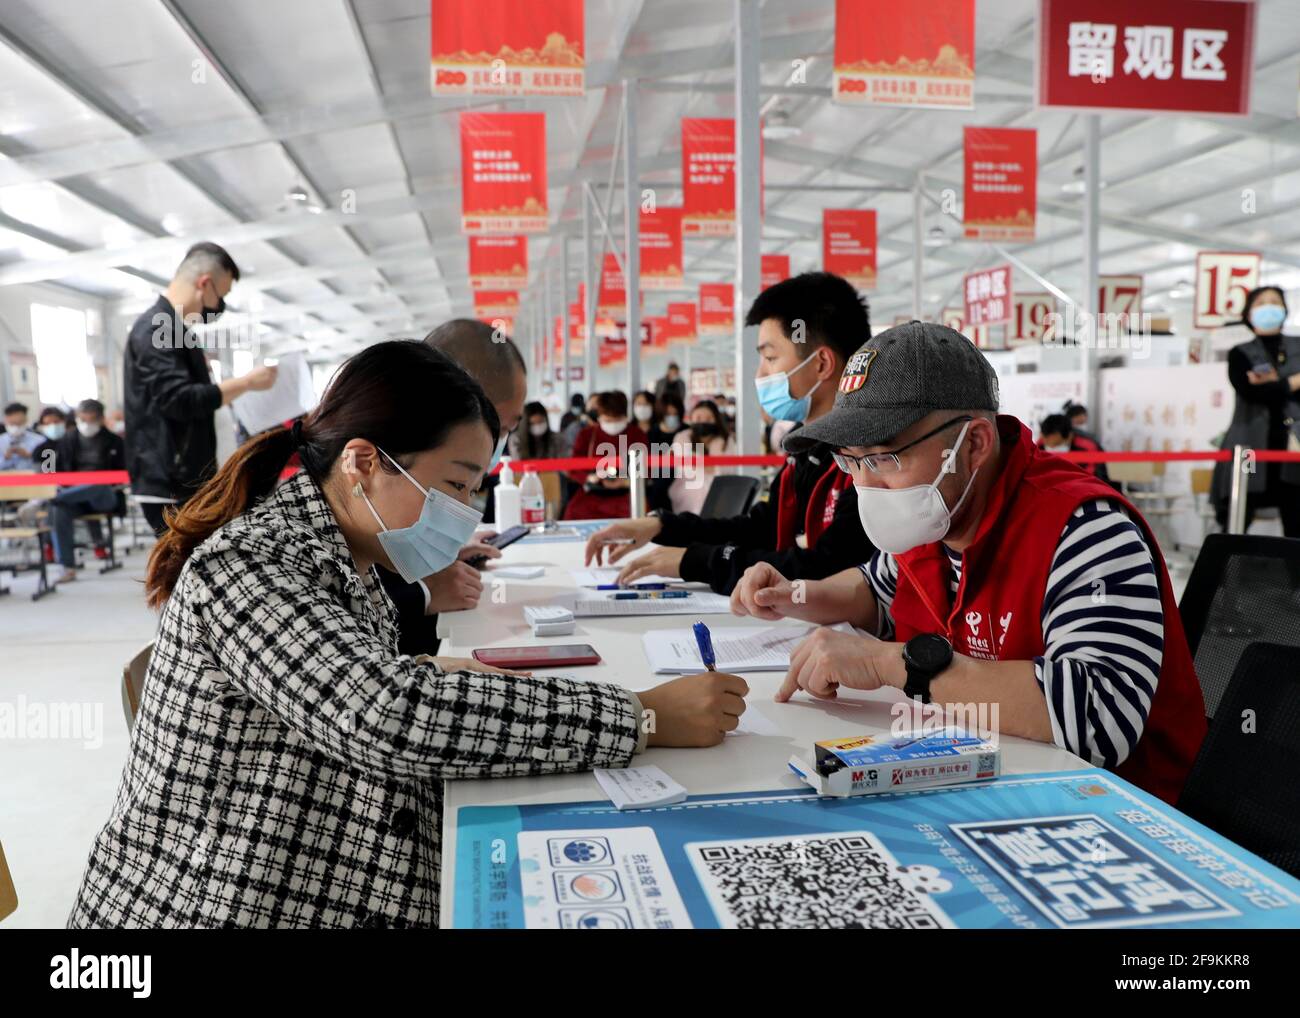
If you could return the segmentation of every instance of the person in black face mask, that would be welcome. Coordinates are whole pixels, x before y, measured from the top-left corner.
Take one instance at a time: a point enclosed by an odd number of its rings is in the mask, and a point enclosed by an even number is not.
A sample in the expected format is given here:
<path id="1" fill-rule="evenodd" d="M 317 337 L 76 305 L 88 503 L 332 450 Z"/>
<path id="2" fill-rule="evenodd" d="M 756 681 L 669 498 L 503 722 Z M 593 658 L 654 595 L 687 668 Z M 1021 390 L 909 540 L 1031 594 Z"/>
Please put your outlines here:
<path id="1" fill-rule="evenodd" d="M 674 440 L 674 445 L 688 449 L 695 462 L 689 459 L 672 482 L 668 492 L 672 511 L 677 513 L 686 512 L 700 513 L 716 471 L 698 465 L 698 456 L 735 454 L 736 447 L 728 421 L 712 400 L 700 400 L 690 411 L 687 428 L 680 432 Z"/>
<path id="2" fill-rule="evenodd" d="M 216 470 L 215 411 L 248 391 L 268 389 L 275 382 L 275 367 L 257 367 L 245 375 L 214 384 L 201 338 L 191 330 L 199 323 L 214 323 L 225 310 L 224 298 L 241 276 L 237 265 L 223 247 L 204 241 L 189 248 L 166 291 L 133 323 L 124 352 L 123 385 L 126 434 L 126 462 L 134 496 L 140 496 L 144 515 L 157 535 L 166 529 L 163 511 L 168 504 L 182 505 Z"/>

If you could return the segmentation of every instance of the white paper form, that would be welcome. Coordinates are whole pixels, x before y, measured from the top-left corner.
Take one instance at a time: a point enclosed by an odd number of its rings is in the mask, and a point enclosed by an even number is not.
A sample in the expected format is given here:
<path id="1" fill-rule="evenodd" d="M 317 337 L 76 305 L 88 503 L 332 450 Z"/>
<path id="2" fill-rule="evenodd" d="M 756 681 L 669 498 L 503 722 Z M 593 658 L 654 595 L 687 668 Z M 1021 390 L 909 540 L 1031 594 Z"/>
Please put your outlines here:
<path id="1" fill-rule="evenodd" d="M 234 400 L 230 408 L 246 432 L 252 435 L 296 417 L 313 408 L 317 401 L 312 382 L 310 369 L 302 352 L 285 355 L 278 363 L 276 380 L 270 389 L 262 391 L 249 391 Z"/>
<path id="2" fill-rule="evenodd" d="M 818 626 L 812 625 L 785 625 L 765 628 L 731 627 L 710 628 L 710 635 L 715 654 L 715 666 L 720 672 L 780 672 L 789 669 L 790 655 L 797 645 Z M 642 635 L 646 656 L 654 674 L 688 674 L 700 671 L 704 668 L 693 629 L 653 629 Z M 845 622 L 831 627 L 836 630 L 873 638 Z"/>

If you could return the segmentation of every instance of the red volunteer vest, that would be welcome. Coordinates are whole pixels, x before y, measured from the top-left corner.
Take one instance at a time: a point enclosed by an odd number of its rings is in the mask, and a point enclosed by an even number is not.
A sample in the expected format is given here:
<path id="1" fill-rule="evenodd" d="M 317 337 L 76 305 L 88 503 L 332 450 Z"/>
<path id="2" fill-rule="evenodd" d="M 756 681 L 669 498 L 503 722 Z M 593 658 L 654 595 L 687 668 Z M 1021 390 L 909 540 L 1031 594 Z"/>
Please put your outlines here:
<path id="1" fill-rule="evenodd" d="M 833 521 L 840 493 L 852 484 L 851 476 L 837 467 L 833 461 L 814 485 L 805 512 L 804 531 L 807 547 L 813 547 L 820 535 Z M 795 488 L 793 467 L 788 462 L 778 478 L 777 550 L 783 551 L 795 546 L 798 529 L 798 500 Z"/>
<path id="2" fill-rule="evenodd" d="M 1155 559 L 1164 618 L 1164 650 L 1157 688 L 1142 735 L 1130 755 L 1116 770 L 1119 775 L 1171 804 L 1175 804 L 1206 731 L 1204 704 L 1164 561 L 1145 519 L 1114 489 L 1085 471 L 1035 447 L 1028 429 L 1015 418 L 998 416 L 998 426 L 1007 450 L 1005 465 L 992 491 L 973 544 L 963 553 L 961 578 L 954 603 L 950 595 L 951 565 L 940 543 L 928 544 L 899 556 L 900 576 L 891 611 L 900 642 L 920 633 L 942 633 L 959 653 L 990 660 L 1029 660 L 1044 653 L 1041 614 L 1051 563 L 1061 533 L 1073 512 L 1084 502 L 1106 498 L 1121 504 L 1142 530 Z"/>

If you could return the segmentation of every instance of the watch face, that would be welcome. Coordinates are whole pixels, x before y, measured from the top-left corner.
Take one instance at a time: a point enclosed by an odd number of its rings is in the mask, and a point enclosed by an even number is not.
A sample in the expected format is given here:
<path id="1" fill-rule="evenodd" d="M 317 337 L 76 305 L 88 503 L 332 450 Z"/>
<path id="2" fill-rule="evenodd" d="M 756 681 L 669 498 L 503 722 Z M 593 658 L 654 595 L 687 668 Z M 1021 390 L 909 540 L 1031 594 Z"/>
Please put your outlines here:
<path id="1" fill-rule="evenodd" d="M 952 657 L 952 648 L 947 640 L 936 634 L 923 634 L 909 640 L 905 646 L 906 655 L 914 665 L 926 671 L 938 671 L 948 666 Z"/>

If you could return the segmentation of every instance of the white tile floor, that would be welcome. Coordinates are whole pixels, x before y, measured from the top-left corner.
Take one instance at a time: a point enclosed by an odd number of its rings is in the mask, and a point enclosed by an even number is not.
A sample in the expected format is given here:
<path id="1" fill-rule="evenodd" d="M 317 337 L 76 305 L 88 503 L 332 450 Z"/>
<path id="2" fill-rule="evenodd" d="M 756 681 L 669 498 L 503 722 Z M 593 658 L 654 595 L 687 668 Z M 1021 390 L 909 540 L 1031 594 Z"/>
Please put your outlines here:
<path id="1" fill-rule="evenodd" d="M 143 604 L 142 579 L 147 553 L 142 549 L 125 555 L 123 569 L 101 575 L 93 558 L 76 581 L 34 603 L 35 575 L 0 573 L 0 583 L 12 592 L 0 597 L 0 711 L 27 715 L 26 738 L 0 737 L 0 839 L 18 894 L 19 908 L 2 923 L 4 928 L 63 927 L 93 840 L 108 815 L 128 749 L 128 733 L 121 709 L 120 688 L 123 664 L 154 635 L 158 617 Z M 62 738 L 32 737 L 33 707 L 40 715 L 76 710 L 83 723 L 74 728 L 64 724 Z"/>
<path id="2" fill-rule="evenodd" d="M 42 712 L 76 706 L 88 710 L 91 724 L 79 738 L 0 738 L 0 838 L 19 896 L 19 909 L 2 923 L 5 928 L 58 927 L 65 923 L 94 836 L 108 816 L 128 749 L 128 733 L 119 703 L 122 666 L 155 632 L 158 617 L 144 606 L 141 582 L 148 552 L 142 549 L 125 556 L 125 568 L 102 576 L 94 563 L 81 571 L 79 579 L 36 603 L 28 598 L 36 583 L 33 575 L 0 573 L 0 584 L 10 586 L 11 594 L 0 597 L 0 710 L 37 707 Z M 1187 576 L 1187 555 L 1171 557 L 1175 592 L 1180 595 Z"/>

